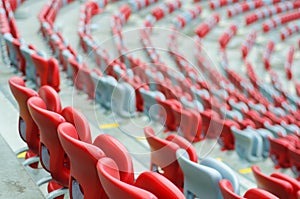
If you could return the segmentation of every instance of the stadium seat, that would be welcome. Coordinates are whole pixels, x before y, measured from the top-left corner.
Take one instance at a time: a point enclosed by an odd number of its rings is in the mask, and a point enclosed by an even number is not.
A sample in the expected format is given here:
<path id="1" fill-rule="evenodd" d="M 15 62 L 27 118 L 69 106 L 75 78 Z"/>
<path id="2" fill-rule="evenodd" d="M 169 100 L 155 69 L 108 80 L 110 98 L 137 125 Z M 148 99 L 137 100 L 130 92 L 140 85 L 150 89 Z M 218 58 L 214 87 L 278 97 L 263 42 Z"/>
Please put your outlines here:
<path id="1" fill-rule="evenodd" d="M 138 198 L 153 199 L 158 198 L 156 199 L 181 198 L 185 198 L 181 191 L 177 187 L 164 177 L 159 174 L 152 172 L 146 171 L 139 175 L 134 185 L 131 185 L 121 181 L 120 178 L 117 165 L 112 159 L 108 158 L 103 158 L 98 161 L 97 168 L 99 177 L 104 188 L 110 198 L 122 198 L 127 199 Z"/>
<path id="2" fill-rule="evenodd" d="M 100 148 L 88 143 L 79 140 L 78 133 L 76 129 L 72 124 L 68 123 L 61 123 L 58 127 L 58 136 L 62 146 L 69 158 L 71 166 L 69 184 L 69 191 L 71 199 L 80 198 L 108 198 L 104 190 L 98 177 L 97 172 L 96 165 L 98 160 L 106 156 L 105 154 Z"/>
<path id="3" fill-rule="evenodd" d="M 264 189 L 265 190 L 275 195 L 280 198 L 292 199 L 296 199 L 296 195 L 293 192 L 293 186 L 288 182 L 279 178 L 265 175 L 260 170 L 258 166 L 253 165 L 251 168 L 254 176 L 255 177 L 258 188 Z"/>

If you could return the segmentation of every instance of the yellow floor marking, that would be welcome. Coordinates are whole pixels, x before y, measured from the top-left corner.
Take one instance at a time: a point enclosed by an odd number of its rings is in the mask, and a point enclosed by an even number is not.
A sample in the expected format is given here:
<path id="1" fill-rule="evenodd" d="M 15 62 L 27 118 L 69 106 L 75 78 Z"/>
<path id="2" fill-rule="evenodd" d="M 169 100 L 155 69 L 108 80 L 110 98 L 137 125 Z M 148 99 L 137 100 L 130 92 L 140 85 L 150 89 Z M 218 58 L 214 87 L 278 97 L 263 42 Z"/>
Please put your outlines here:
<path id="1" fill-rule="evenodd" d="M 18 153 L 17 158 L 20 159 L 25 158 L 26 152 L 23 152 L 19 154 Z"/>
<path id="2" fill-rule="evenodd" d="M 139 136 L 135 138 L 140 141 L 142 140 L 145 140 L 146 139 L 145 136 Z"/>
<path id="3" fill-rule="evenodd" d="M 244 168 L 246 169 L 241 169 L 238 171 L 242 174 L 245 174 L 253 172 L 252 171 L 252 169 L 250 168 Z"/>
<path id="4" fill-rule="evenodd" d="M 104 124 L 100 125 L 100 128 L 104 129 L 115 128 L 119 127 L 119 124 L 115 123 L 111 123 L 113 124 Z"/>

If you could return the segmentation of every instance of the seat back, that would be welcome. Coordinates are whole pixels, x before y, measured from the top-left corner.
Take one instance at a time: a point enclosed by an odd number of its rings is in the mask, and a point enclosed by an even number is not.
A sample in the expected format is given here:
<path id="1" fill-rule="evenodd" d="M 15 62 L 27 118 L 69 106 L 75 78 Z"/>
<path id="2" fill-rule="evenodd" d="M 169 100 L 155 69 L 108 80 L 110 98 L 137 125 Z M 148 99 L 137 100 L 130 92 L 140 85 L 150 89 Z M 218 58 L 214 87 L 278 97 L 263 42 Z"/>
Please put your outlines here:
<path id="1" fill-rule="evenodd" d="M 106 109 L 111 109 L 111 99 L 113 91 L 117 85 L 117 83 L 116 79 L 111 76 L 101 76 L 103 77 L 99 77 L 97 84 L 94 85 L 98 85 L 96 87 L 96 96 L 95 100 Z"/>
<path id="2" fill-rule="evenodd" d="M 270 143 L 270 156 L 272 160 L 275 164 L 275 167 L 280 168 L 278 167 L 286 168 L 290 166 L 289 158 L 288 153 L 289 144 L 291 144 L 288 141 L 280 138 L 274 138 L 270 137 L 269 139 Z"/>
<path id="3" fill-rule="evenodd" d="M 234 191 L 234 193 L 239 194 L 240 190 L 239 182 L 234 172 L 229 166 L 224 163 L 213 158 L 205 158 L 199 163 L 202 165 L 212 168 L 216 170 L 221 174 L 222 178 L 222 179 L 226 179 L 230 181 Z"/>
<path id="4" fill-rule="evenodd" d="M 38 93 L 31 89 L 27 88 L 23 79 L 19 77 L 14 77 L 10 78 L 8 82 L 9 82 L 10 89 L 14 97 L 18 104 L 19 108 L 19 119 L 18 126 L 20 137 L 27 143 L 28 147 L 33 153 L 38 154 L 39 154 L 39 141 L 40 143 L 39 134 L 39 130 L 37 126 L 32 118 L 27 106 L 27 102 L 29 98 L 34 96 L 38 96 Z"/>
<path id="5" fill-rule="evenodd" d="M 239 130 L 236 128 L 232 128 L 232 132 L 234 133 L 235 139 L 235 149 L 237 153 L 240 158 L 246 159 L 251 162 L 253 162 L 258 161 L 262 159 L 262 156 L 257 156 L 257 153 L 253 153 L 254 150 L 255 152 L 255 140 L 256 138 L 253 133 L 249 133 Z"/>
<path id="6" fill-rule="evenodd" d="M 60 114 L 62 109 L 61 104 L 60 98 L 58 93 L 50 86 L 46 85 L 45 85 L 41 87 L 38 92 L 40 97 L 42 98 L 46 105 L 47 110 L 55 112 Z"/>
<path id="7" fill-rule="evenodd" d="M 45 102 L 39 97 L 32 97 L 27 101 L 29 111 L 33 119 L 37 125 L 40 131 L 40 158 L 42 165 L 46 170 L 50 172 L 53 179 L 59 184 L 65 187 L 68 187 L 69 176 L 70 172 L 69 167 L 69 161 L 62 147 L 58 138 L 57 129 L 59 124 L 66 120 L 59 114 L 52 111 L 47 110 Z"/>
<path id="8" fill-rule="evenodd" d="M 242 199 L 244 198 L 238 195 L 238 194 L 234 192 L 234 190 L 230 181 L 226 179 L 222 179 L 219 183 L 220 188 L 222 195 L 224 199 Z"/>
<path id="9" fill-rule="evenodd" d="M 4 40 L 6 44 L 8 51 L 9 59 L 12 65 L 17 66 L 17 53 L 13 45 L 13 40 L 14 40 L 13 36 L 9 33 L 5 33 L 7 34 L 4 34 Z"/>
<path id="10" fill-rule="evenodd" d="M 219 186 L 219 182 L 222 178 L 221 174 L 216 170 L 209 167 L 198 164 L 189 160 L 186 151 L 180 148 L 176 153 L 179 164 L 183 172 L 184 176 L 184 195 L 188 198 L 194 195 L 194 194 L 199 197 L 214 199 L 222 199 L 222 195 Z"/>
<path id="11" fill-rule="evenodd" d="M 174 134 L 171 134 L 165 139 L 176 144 L 181 148 L 185 150 L 188 154 L 189 155 L 189 159 L 194 162 L 198 162 L 198 159 L 196 150 L 192 144 L 182 137 L 178 135 Z"/>
<path id="12" fill-rule="evenodd" d="M 265 190 L 275 195 L 280 198 L 292 198 L 292 196 L 293 188 L 291 184 L 285 181 L 272 177 L 266 175 L 261 172 L 258 166 L 253 165 L 251 168 L 257 184 L 258 188 L 264 189 Z"/>
<path id="13" fill-rule="evenodd" d="M 289 176 L 282 173 L 276 172 L 271 174 L 271 177 L 279 179 L 289 183 L 291 186 L 292 184 L 293 189 L 293 193 L 292 194 L 294 199 L 298 198 L 297 197 L 297 193 L 300 189 L 300 183 L 295 179 Z"/>
<path id="14" fill-rule="evenodd" d="M 200 140 L 200 138 L 202 131 L 202 120 L 200 114 L 191 110 L 186 109 L 182 108 L 174 108 L 173 111 L 173 113 L 175 117 L 176 122 L 178 126 L 178 133 L 182 135 L 184 137 L 191 142 L 196 142 Z"/>
<path id="15" fill-rule="evenodd" d="M 293 172 L 296 176 L 297 179 L 300 179 L 300 150 L 293 147 L 290 147 L 289 150 L 289 154 L 291 167 Z"/>
<path id="16" fill-rule="evenodd" d="M 244 197 L 248 199 L 279 199 L 278 197 L 269 192 L 265 190 L 256 188 L 253 188 L 249 190 L 245 193 Z"/>
<path id="17" fill-rule="evenodd" d="M 91 71 L 86 67 L 80 67 L 77 74 L 77 81 L 83 82 L 83 91 L 88 95 L 89 99 L 94 99 L 95 97 L 95 93 L 96 93 L 95 89 L 95 85 L 92 79 L 91 75 Z"/>
<path id="18" fill-rule="evenodd" d="M 149 192 L 140 188 L 134 186 L 121 181 L 120 178 L 118 168 L 116 164 L 112 159 L 104 157 L 99 160 L 97 164 L 97 169 L 100 181 L 105 191 L 109 197 L 110 198 L 134 199 L 144 198 L 147 199 L 153 199 L 157 198 L 156 196 Z"/>
<path id="19" fill-rule="evenodd" d="M 43 85 L 47 85 L 48 71 L 48 64 L 47 59 L 37 54 L 32 54 L 31 57 L 35 66 L 36 70 L 36 77 L 35 81 L 37 86 L 39 87 Z"/>
<path id="20" fill-rule="evenodd" d="M 153 121 L 158 121 L 159 117 L 159 106 L 156 98 L 158 98 L 161 100 L 165 100 L 165 96 L 160 92 L 158 91 L 154 91 L 146 90 L 143 88 L 141 88 L 140 91 L 141 95 L 143 99 L 144 104 L 144 108 L 143 110 L 146 115 L 150 117 L 150 119 L 155 120 Z"/>
<path id="21" fill-rule="evenodd" d="M 112 93 L 112 111 L 119 116 L 124 117 L 130 117 L 134 115 L 136 111 L 136 100 L 135 91 L 133 87 L 129 84 L 125 82 L 119 82 L 115 88 Z"/>
<path id="22" fill-rule="evenodd" d="M 172 131 L 176 131 L 180 123 L 180 117 L 176 117 L 176 116 L 174 113 L 175 108 L 179 113 L 182 108 L 180 102 L 174 99 L 170 99 L 162 100 L 158 99 L 158 103 L 161 105 L 159 111 L 160 121 L 168 130 Z"/>
<path id="23" fill-rule="evenodd" d="M 87 143 L 92 144 L 92 140 L 91 136 L 90 127 L 88 121 L 81 112 L 79 112 L 76 108 L 69 106 L 67 107 L 66 107 L 62 110 L 61 114 L 65 119 L 67 122 L 71 123 L 75 127 L 78 134 L 79 140 Z"/>
<path id="24" fill-rule="evenodd" d="M 58 132 L 59 139 L 70 160 L 71 167 L 70 178 L 70 186 L 69 186 L 71 198 L 80 198 L 84 195 L 85 198 L 107 198 L 107 196 L 103 189 L 100 181 L 98 177 L 96 167 L 97 161 L 105 156 L 103 151 L 97 147 L 91 144 L 83 142 L 79 140 L 78 134 L 75 128 L 72 124 L 66 122 L 59 125 L 57 130 Z"/>
<path id="25" fill-rule="evenodd" d="M 31 57 L 32 54 L 36 53 L 35 51 L 31 49 L 26 45 L 22 45 L 20 48 L 22 54 L 26 61 L 26 75 L 27 79 L 34 81 L 35 81 L 36 73 L 36 69 Z"/>
<path id="26" fill-rule="evenodd" d="M 113 137 L 107 134 L 102 134 L 98 136 L 97 136 L 93 144 L 101 149 L 106 155 L 108 157 L 114 160 L 118 167 L 120 179 L 122 181 L 129 184 L 133 184 L 134 182 L 134 172 L 132 160 L 128 151 L 125 147 L 120 141 Z"/>
<path id="27" fill-rule="evenodd" d="M 177 187 L 182 188 L 183 184 L 183 176 L 177 161 L 176 154 L 177 149 L 179 149 L 178 145 L 169 141 L 158 138 L 151 127 L 145 127 L 144 132 L 147 141 L 150 147 L 151 151 L 151 170 L 156 172 L 159 166 L 164 172 L 161 174 L 164 176 L 176 185 Z"/>
<path id="28" fill-rule="evenodd" d="M 147 171 L 139 175 L 136 181 L 135 186 L 139 187 L 152 193 L 159 199 L 174 199 L 172 198 L 184 199 L 185 197 L 178 187 L 176 187 L 173 183 L 163 176 L 155 172 Z"/>

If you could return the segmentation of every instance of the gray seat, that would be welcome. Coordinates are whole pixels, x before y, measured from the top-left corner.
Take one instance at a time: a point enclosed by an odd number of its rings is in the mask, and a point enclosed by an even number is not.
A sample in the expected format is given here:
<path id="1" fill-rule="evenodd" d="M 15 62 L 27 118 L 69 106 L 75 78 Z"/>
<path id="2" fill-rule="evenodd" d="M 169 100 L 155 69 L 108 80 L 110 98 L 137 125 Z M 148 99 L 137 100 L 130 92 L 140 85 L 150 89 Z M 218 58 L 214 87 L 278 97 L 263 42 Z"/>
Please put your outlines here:
<path id="1" fill-rule="evenodd" d="M 223 199 L 219 186 L 219 182 L 222 178 L 221 174 L 216 170 L 212 168 L 190 161 L 189 157 L 186 151 L 182 149 L 178 149 L 176 153 L 177 158 L 184 175 L 184 193 L 187 199 L 193 199 L 195 194 L 198 198 L 209 199 Z"/>
<path id="2" fill-rule="evenodd" d="M 210 97 L 210 95 L 208 91 L 204 89 L 202 89 L 200 90 L 192 87 L 192 89 L 191 89 L 194 95 L 195 99 L 201 103 L 202 105 L 203 103 L 203 99 L 202 99 L 203 97 L 208 98 Z"/>
<path id="3" fill-rule="evenodd" d="M 267 109 L 266 108 L 263 104 L 255 104 L 250 101 L 248 104 L 250 108 L 254 110 L 259 113 L 265 113 Z"/>
<path id="4" fill-rule="evenodd" d="M 239 182 L 235 174 L 231 168 L 229 166 L 222 162 L 213 158 L 205 158 L 199 163 L 202 165 L 212 168 L 216 170 L 221 174 L 222 178 L 222 179 L 226 179 L 230 181 L 232 185 L 234 192 L 234 193 L 238 194 L 240 193 L 240 189 Z"/>
<path id="5" fill-rule="evenodd" d="M 102 77 L 95 75 L 97 74 L 92 73 L 92 78 L 96 86 L 95 101 L 101 105 L 103 107 L 108 110 L 111 110 L 112 96 L 112 94 L 118 83 L 114 77 L 110 76 L 102 76 Z"/>
<path id="6" fill-rule="evenodd" d="M 8 52 L 9 58 L 9 59 L 12 65 L 17 66 L 17 53 L 14 47 L 12 41 L 13 43 L 14 38 L 13 37 L 10 33 L 6 33 L 5 35 L 4 33 L 4 38 L 6 45 L 8 48 L 9 54 Z"/>
<path id="7" fill-rule="evenodd" d="M 119 82 L 113 91 L 112 95 L 112 99 L 111 108 L 113 112 L 114 114 L 115 112 L 118 116 L 125 117 L 130 117 L 135 115 L 136 111 L 136 97 L 134 88 L 129 84 L 125 82 Z"/>
<path id="8" fill-rule="evenodd" d="M 183 96 L 179 98 L 181 99 L 180 100 L 184 107 L 188 109 L 195 109 L 201 112 L 205 111 L 204 110 L 204 107 L 203 106 L 200 102 L 196 100 L 190 101 L 184 96 Z"/>
<path id="9" fill-rule="evenodd" d="M 261 137 L 263 141 L 263 147 L 262 156 L 265 158 L 269 157 L 269 153 L 270 147 L 269 139 L 267 138 L 272 137 L 274 137 L 272 133 L 269 131 L 265 129 L 259 128 L 261 129 L 253 129 L 252 127 L 248 127 L 248 131 L 253 131 L 253 133 L 258 133 Z"/>
<path id="10" fill-rule="evenodd" d="M 224 107 L 221 108 L 221 113 L 223 114 L 224 118 L 228 118 L 235 121 L 237 118 L 237 121 L 241 121 L 243 120 L 243 116 L 241 112 L 238 111 L 233 109 L 234 110 L 229 110 Z"/>
<path id="11" fill-rule="evenodd" d="M 230 99 L 229 102 L 230 105 L 233 109 L 238 111 L 242 113 L 245 112 L 247 112 L 249 109 L 247 105 L 243 102 L 236 102 L 232 99 Z"/>
<path id="12" fill-rule="evenodd" d="M 153 91 L 145 90 L 144 88 L 140 88 L 140 93 L 143 99 L 144 105 L 144 112 L 151 120 L 155 121 L 159 121 L 159 105 L 156 99 L 156 98 L 160 98 L 161 100 L 165 100 L 166 98 L 163 93 L 162 93 L 158 91 Z"/>
<path id="13" fill-rule="evenodd" d="M 273 124 L 266 123 L 265 125 L 266 129 L 268 129 L 272 134 L 274 138 L 278 138 L 280 135 L 285 136 L 287 135 L 286 129 L 284 128 L 280 125 L 276 124 L 277 125 L 271 125 Z"/>
<path id="14" fill-rule="evenodd" d="M 286 129 L 287 133 L 290 134 L 298 134 L 298 135 L 300 134 L 300 130 L 298 126 L 294 124 L 286 124 L 285 122 L 281 122 L 281 126 Z"/>
<path id="15" fill-rule="evenodd" d="M 20 47 L 20 51 L 24 58 L 25 58 L 26 62 L 26 77 L 28 80 L 35 81 L 36 79 L 36 68 L 34 63 L 33 62 L 31 55 L 36 53 L 35 50 L 30 49 L 27 45 L 21 45 Z"/>
<path id="16" fill-rule="evenodd" d="M 263 141 L 259 134 L 251 132 L 246 129 L 242 131 L 234 127 L 233 126 L 232 131 L 234 133 L 235 139 L 235 149 L 237 153 L 240 158 L 248 160 L 250 162 L 254 162 L 261 161 L 262 159 Z"/>

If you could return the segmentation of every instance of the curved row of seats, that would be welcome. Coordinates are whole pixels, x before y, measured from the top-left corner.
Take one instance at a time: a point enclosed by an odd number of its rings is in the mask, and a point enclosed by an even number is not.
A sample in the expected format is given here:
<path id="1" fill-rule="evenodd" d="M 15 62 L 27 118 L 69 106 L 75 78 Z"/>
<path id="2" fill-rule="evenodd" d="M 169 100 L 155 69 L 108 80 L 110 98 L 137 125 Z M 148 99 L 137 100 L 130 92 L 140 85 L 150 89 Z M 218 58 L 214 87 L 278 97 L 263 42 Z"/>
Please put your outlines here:
<path id="1" fill-rule="evenodd" d="M 233 123 L 228 123 L 229 129 L 224 131 L 223 135 L 221 132 L 221 139 L 224 139 L 220 143 L 224 145 L 224 149 L 233 149 L 234 145 L 234 138 L 238 137 L 239 142 L 237 146 L 243 146 L 242 148 L 238 149 L 240 157 L 246 158 L 248 160 L 257 161 L 269 156 L 269 145 L 268 136 L 272 136 L 272 133 L 278 136 L 278 126 L 281 123 L 282 119 L 276 119 L 275 112 L 277 115 L 279 111 L 269 106 L 268 100 L 257 91 L 253 92 L 255 91 L 251 90 L 247 91 L 254 95 L 256 103 L 259 102 L 261 103 L 264 102 L 265 106 L 271 109 L 262 113 L 267 118 L 263 119 L 259 118 L 255 112 L 257 111 L 256 106 L 261 104 L 254 104 L 248 105 L 248 99 L 246 104 L 243 100 L 244 109 L 238 109 L 248 120 L 247 121 L 243 121 L 241 125 L 242 129 L 246 128 L 247 126 L 251 126 L 255 128 L 268 128 L 267 130 L 263 129 L 256 132 L 256 130 L 247 129 L 239 132 L 246 132 L 250 131 L 254 133 L 253 137 L 246 135 L 246 133 L 239 134 L 240 136 L 233 137 L 234 133 L 232 131 Z M 240 87 L 240 79 L 241 77 L 231 70 L 227 69 L 226 71 L 231 79 L 230 80 L 234 82 L 237 87 Z M 171 114 L 176 107 L 180 107 L 179 105 L 175 105 L 177 101 L 173 101 L 173 105 L 171 109 L 167 107 L 169 114 L 169 121 L 176 121 L 176 117 Z M 146 35 L 147 31 L 143 31 L 144 33 L 142 34 L 143 44 L 147 47 L 151 47 L 151 43 L 149 40 L 149 36 Z M 153 56 L 155 53 L 155 49 L 147 48 L 148 55 L 152 58 L 154 63 L 158 61 L 159 55 Z M 149 16 L 146 21 L 145 26 L 150 28 L 157 19 L 152 17 L 152 21 Z M 168 119 L 166 119 L 166 127 L 171 130 L 176 130 L 176 123 L 172 122 L 172 124 L 168 126 Z M 239 121 L 241 114 L 235 113 L 232 117 L 240 123 L 242 121 Z M 230 104 L 236 109 L 238 108 L 238 104 L 231 99 Z M 247 137 L 248 141 L 242 143 L 243 137 Z M 290 121 L 290 117 L 287 118 L 287 123 L 291 124 L 294 123 Z M 290 125 L 286 125 L 285 128 L 293 129 Z M 296 133 L 298 132 L 297 129 L 291 130 Z M 251 112 L 249 111 L 249 107 L 254 110 Z M 259 151 L 253 152 L 252 149 L 258 150 Z M 256 148 L 258 142 L 260 147 Z M 250 45 L 244 45 L 248 48 Z M 258 158 L 252 158 L 257 155 Z M 243 149 L 248 149 L 244 152 Z M 249 49 L 245 51 L 249 52 Z M 253 156 L 253 153 L 257 154 Z M 250 41 L 253 43 L 253 40 Z"/>
<path id="2" fill-rule="evenodd" d="M 13 12 L 14 12 L 19 4 L 17 3 L 22 3 L 24 1 L 12 1 L 2 0 L 0 4 L 0 9 L 2 14 L 0 15 L 1 25 L 1 33 L 2 37 L 5 41 L 7 54 L 11 65 L 13 66 L 26 77 L 27 80 L 30 80 L 35 83 L 36 87 L 38 88 L 44 85 L 48 85 L 52 87 L 57 91 L 61 90 L 60 89 L 60 84 L 59 67 L 56 59 L 52 58 L 48 58 L 45 53 L 40 51 L 30 44 L 26 44 L 22 38 L 17 28 Z"/>
<path id="3" fill-rule="evenodd" d="M 191 94 L 197 93 L 204 108 L 200 116 L 197 111 L 194 112 L 184 108 L 185 105 L 182 100 L 176 100 L 177 96 L 173 94 L 175 88 L 171 85 L 174 81 L 179 85 L 182 80 L 181 89 L 176 90 L 180 93 L 186 85 L 184 80 L 179 77 L 174 77 L 171 71 L 166 71 L 163 65 L 156 70 L 149 69 L 148 74 L 144 71 L 139 70 L 135 67 L 142 65 L 147 69 L 150 67 L 143 65 L 143 62 L 133 56 L 124 56 L 122 61 L 117 60 L 110 64 L 105 72 L 108 75 L 104 75 L 100 72 L 95 71 L 96 77 L 94 80 L 91 71 L 87 68 L 86 76 L 81 76 L 73 69 L 69 71 L 72 75 L 74 83 L 79 81 L 77 87 L 87 92 L 90 98 L 98 99 L 100 104 L 109 109 L 111 108 L 110 100 L 114 89 L 118 88 L 120 94 L 114 99 L 121 99 L 125 103 L 126 96 L 134 92 L 136 97 L 133 106 L 125 104 L 125 113 L 122 107 L 116 108 L 115 112 L 124 117 L 130 117 L 136 110 L 143 111 L 148 115 L 152 104 L 158 103 L 167 111 L 167 115 L 162 115 L 160 110 L 153 115 L 158 115 L 166 120 L 166 128 L 172 131 L 179 129 L 184 136 L 191 142 L 201 140 L 202 127 L 207 137 L 217 137 L 220 135 L 216 132 L 223 124 L 224 110 L 217 105 L 221 100 L 225 100 L 228 109 L 231 118 L 225 121 L 221 136 L 220 142 L 226 150 L 235 148 L 240 155 L 250 161 L 256 161 L 268 156 L 268 137 L 273 135 L 278 136 L 282 129 L 277 125 L 281 125 L 291 133 L 297 133 L 297 125 L 293 129 L 291 124 L 297 124 L 298 118 L 287 117 L 281 110 L 287 110 L 281 101 L 277 103 L 276 99 L 263 97 L 257 90 L 250 90 L 240 85 L 241 82 L 248 82 L 240 77 L 236 72 L 226 68 L 228 78 L 240 91 L 233 91 L 227 79 L 226 86 L 220 84 L 213 88 L 207 89 L 200 80 L 196 79 L 197 84 L 202 87 L 202 93 L 199 88 L 194 93 L 190 88 L 185 90 Z M 61 64 L 68 70 L 72 57 L 79 57 L 76 53 L 69 45 L 65 43 L 59 32 L 55 32 L 53 25 L 56 15 L 60 6 L 59 2 L 53 1 L 45 11 L 41 18 L 43 34 L 47 35 L 49 43 L 53 48 L 53 52 L 59 59 Z M 119 183 L 118 178 L 119 162 L 114 163 L 112 159 L 104 158 L 97 163 L 99 177 L 105 191 L 111 197 L 115 197 L 126 192 L 119 192 L 111 188 L 111 183 L 120 185 L 123 189 L 127 189 L 127 184 Z M 75 128 L 68 124 L 62 123 L 59 128 L 58 134 L 60 141 L 64 140 L 66 148 L 77 142 L 75 141 L 78 136 Z M 124 6 L 120 8 L 119 13 L 113 16 L 118 27 L 114 27 L 113 32 L 121 36 L 120 30 L 129 17 L 131 12 L 129 6 Z M 164 78 L 168 77 L 170 85 L 164 85 L 160 88 L 162 82 L 156 81 L 155 90 L 150 90 L 149 87 L 136 89 L 146 76 L 150 78 L 157 77 L 159 73 Z M 34 96 L 30 101 L 31 107 L 29 112 L 43 112 L 44 106 L 41 100 Z M 66 182 L 65 178 L 63 183 L 59 183 L 65 187 L 70 187 L 71 195 L 82 194 L 82 189 L 79 189 L 77 181 L 71 178 L 71 186 Z M 45 149 L 45 143 L 40 148 L 41 152 L 30 154 L 27 156 L 33 156 L 39 153 L 46 162 L 42 163 L 46 170 L 50 169 L 48 153 L 49 149 Z M 244 97 L 240 92 L 244 90 L 254 95 L 252 103 Z M 21 133 L 25 140 L 29 139 L 24 131 L 24 123 L 20 122 Z M 208 73 L 212 79 L 220 76 L 215 74 L 213 69 L 208 69 L 206 73 Z M 50 192 L 58 188 L 57 183 L 51 182 L 48 187 Z M 218 107 L 217 111 L 211 111 L 214 104 L 211 105 L 208 98 L 213 99 Z M 168 177 L 175 185 L 182 189 L 182 182 L 173 182 L 174 175 Z M 248 146 L 239 142 L 250 135 Z M 69 160 L 64 158 L 63 165 L 64 169 L 69 167 Z M 133 184 L 137 187 L 142 188 L 142 180 L 138 180 Z M 46 132 L 50 130 L 50 127 L 43 127 L 40 123 L 39 129 Z M 95 85 L 100 84 L 99 89 L 99 98 L 95 92 Z M 274 104 L 280 104 L 281 108 L 270 106 L 272 99 Z M 61 116 L 54 114 L 60 122 L 65 122 Z M 256 159 L 248 158 L 248 154 L 256 156 L 260 156 Z M 163 16 L 161 10 L 157 9 L 157 16 Z M 123 54 L 125 49 L 122 46 L 117 49 Z M 129 84 L 125 84 L 119 83 L 116 81 L 121 79 Z M 70 150 L 69 152 L 65 149 L 70 158 L 74 152 Z M 262 91 L 265 85 L 263 84 L 257 84 Z M 265 130 L 258 130 L 253 128 L 267 128 L 269 132 Z M 194 124 L 198 124 L 196 128 L 185 124 Z M 78 155 L 74 155 L 74 162 L 78 161 Z M 79 179 L 81 175 L 78 171 L 74 171 Z M 248 151 L 246 153 L 240 146 L 246 147 Z M 179 60 L 186 61 L 178 56 L 174 56 Z M 216 193 L 220 194 L 222 192 L 215 192 L 211 191 L 207 194 Z M 85 9 L 90 9 L 89 5 L 94 5 L 88 3 Z M 297 115 L 297 111 L 293 111 L 292 116 Z M 241 121 L 241 116 L 249 120 Z M 140 176 L 147 176 L 152 174 L 145 173 Z M 203 192 L 198 193 L 193 190 L 195 194 L 203 195 Z M 281 120 L 285 120 L 286 124 L 282 125 Z M 264 119 L 259 118 L 260 114 L 264 116 Z M 89 148 L 85 144 L 82 149 Z M 152 135 L 146 135 L 147 140 Z M 103 96 L 102 91 L 108 92 Z M 149 38 L 145 44 L 149 45 Z M 126 58 L 130 65 L 126 65 Z M 190 83 L 196 80 L 191 78 Z M 203 61 L 199 54 L 199 60 Z M 156 63 L 160 59 L 154 59 Z M 208 68 L 202 64 L 202 68 Z M 14 80 L 20 83 L 21 80 Z M 155 190 L 148 190 L 153 193 Z M 51 28 L 47 27 L 47 22 Z M 39 92 L 43 94 L 43 89 Z M 38 115 L 35 120 L 39 120 Z M 280 119 L 275 117 L 280 115 Z M 162 118 L 157 118 L 158 122 Z M 221 77 L 218 81 L 225 78 Z M 174 180 L 183 180 L 179 178 Z M 86 35 L 89 34 L 87 29 Z M 186 98 L 190 99 L 187 94 Z M 149 36 L 149 32 L 145 32 Z M 181 62 L 179 66 L 183 66 Z M 87 80 L 83 79 L 87 76 Z M 21 85 L 25 85 L 22 81 Z M 71 52 L 71 57 L 68 56 Z M 132 74 L 129 70 L 132 69 Z M 154 165 L 153 168 L 155 168 L 159 171 Z M 217 96 L 210 96 L 213 94 Z M 166 5 L 172 5 L 171 3 Z M 167 172 L 163 174 L 167 175 Z"/>
<path id="4" fill-rule="evenodd" d="M 270 138 L 270 156 L 275 165 L 276 168 L 291 168 L 298 180 L 299 178 L 299 159 L 300 155 L 299 150 L 299 136 L 296 136 L 292 134 L 288 134 L 290 135 L 280 137 L 278 138 Z"/>

